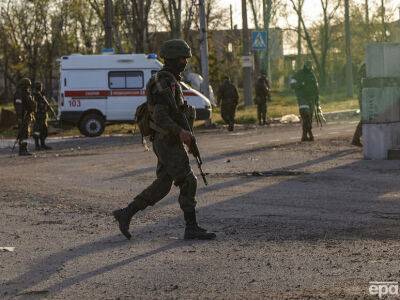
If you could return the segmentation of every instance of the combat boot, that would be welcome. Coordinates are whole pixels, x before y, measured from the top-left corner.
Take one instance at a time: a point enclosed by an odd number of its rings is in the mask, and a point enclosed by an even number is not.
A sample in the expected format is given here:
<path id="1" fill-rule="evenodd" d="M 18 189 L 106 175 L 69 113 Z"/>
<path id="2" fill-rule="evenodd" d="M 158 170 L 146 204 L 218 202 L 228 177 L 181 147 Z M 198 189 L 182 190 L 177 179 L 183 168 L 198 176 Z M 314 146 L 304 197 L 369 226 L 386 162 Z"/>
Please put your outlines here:
<path id="1" fill-rule="evenodd" d="M 39 138 L 35 137 L 34 138 L 35 146 L 35 150 L 38 151 L 42 150 L 41 149 L 40 145 L 39 144 Z"/>
<path id="2" fill-rule="evenodd" d="M 309 132 L 309 136 L 308 141 L 314 141 L 314 137 L 312 132 L 310 130 Z"/>
<path id="3" fill-rule="evenodd" d="M 45 144 L 45 139 L 41 139 L 40 142 L 41 140 L 41 149 L 46 150 L 52 150 L 52 147 L 49 146 Z"/>
<path id="4" fill-rule="evenodd" d="M 113 211 L 113 215 L 116 220 L 119 224 L 119 228 L 122 234 L 129 240 L 131 237 L 131 235 L 129 231 L 129 226 L 132 218 L 140 209 L 132 202 L 125 208 Z"/>
<path id="5" fill-rule="evenodd" d="M 304 130 L 302 136 L 301 141 L 303 141 L 301 142 L 308 141 L 308 139 L 307 135 L 305 131 Z"/>
<path id="6" fill-rule="evenodd" d="M 33 155 L 29 152 L 28 152 L 27 148 L 27 144 L 25 141 L 23 144 L 22 142 L 19 146 L 19 156 L 28 156 Z"/>
<path id="7" fill-rule="evenodd" d="M 211 232 L 207 232 L 207 230 L 198 226 L 196 219 L 196 214 L 193 210 L 193 212 L 184 212 L 184 216 L 186 223 L 184 238 L 186 240 L 191 240 L 195 239 L 200 240 L 209 240 L 214 239 L 216 238 L 216 234 Z"/>

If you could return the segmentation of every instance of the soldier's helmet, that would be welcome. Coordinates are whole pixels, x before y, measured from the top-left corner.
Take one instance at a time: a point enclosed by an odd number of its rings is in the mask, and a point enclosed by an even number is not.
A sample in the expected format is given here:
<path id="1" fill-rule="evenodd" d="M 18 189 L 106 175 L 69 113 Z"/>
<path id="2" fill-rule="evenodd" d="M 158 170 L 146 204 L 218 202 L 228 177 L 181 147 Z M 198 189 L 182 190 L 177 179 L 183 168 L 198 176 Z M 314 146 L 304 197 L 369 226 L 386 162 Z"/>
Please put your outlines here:
<path id="1" fill-rule="evenodd" d="M 164 42 L 161 48 L 160 55 L 161 58 L 166 59 L 189 58 L 192 56 L 192 55 L 190 46 L 183 40 L 181 39 L 174 39 Z"/>
<path id="2" fill-rule="evenodd" d="M 306 60 L 304 63 L 304 68 L 307 69 L 311 70 L 312 68 L 312 61 L 310 60 Z"/>
<path id="3" fill-rule="evenodd" d="M 43 88 L 43 84 L 39 81 L 38 81 L 36 82 L 35 83 L 35 89 L 36 91 L 40 91 L 41 92 Z"/>
<path id="4" fill-rule="evenodd" d="M 29 78 L 22 78 L 18 83 L 18 85 L 20 88 L 27 89 L 31 87 L 31 82 Z"/>

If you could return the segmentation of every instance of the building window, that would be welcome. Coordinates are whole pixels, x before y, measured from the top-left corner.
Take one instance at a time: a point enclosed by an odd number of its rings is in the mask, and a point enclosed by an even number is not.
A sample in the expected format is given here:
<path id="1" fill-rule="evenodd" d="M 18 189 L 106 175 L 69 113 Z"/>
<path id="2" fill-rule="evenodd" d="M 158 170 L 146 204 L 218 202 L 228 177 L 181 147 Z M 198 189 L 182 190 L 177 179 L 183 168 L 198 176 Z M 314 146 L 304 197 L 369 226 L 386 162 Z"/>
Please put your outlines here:
<path id="1" fill-rule="evenodd" d="M 109 72 L 109 88 L 112 89 L 139 89 L 143 88 L 144 85 L 143 72 L 139 71 L 112 71 L 114 72 Z"/>

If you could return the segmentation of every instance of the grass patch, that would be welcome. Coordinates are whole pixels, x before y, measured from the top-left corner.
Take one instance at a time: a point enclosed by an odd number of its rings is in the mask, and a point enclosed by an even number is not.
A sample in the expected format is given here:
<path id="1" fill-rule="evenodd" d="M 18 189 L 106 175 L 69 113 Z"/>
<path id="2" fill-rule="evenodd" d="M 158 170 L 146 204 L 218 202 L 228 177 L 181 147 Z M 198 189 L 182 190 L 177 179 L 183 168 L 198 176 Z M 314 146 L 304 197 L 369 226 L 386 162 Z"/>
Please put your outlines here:
<path id="1" fill-rule="evenodd" d="M 285 91 L 286 92 L 276 92 L 272 94 L 272 102 L 269 102 L 267 110 L 269 118 L 279 118 L 285 115 L 292 114 L 299 114 L 296 96 Z M 332 94 L 325 95 L 321 95 L 320 102 L 324 113 L 328 112 L 351 109 L 358 109 L 359 107 L 358 99 L 354 98 L 347 98 L 341 93 L 330 95 Z M 255 105 L 245 108 L 243 102 L 239 103 L 235 118 L 235 122 L 239 124 L 253 124 L 257 122 L 257 109 Z M 219 108 L 214 108 L 212 119 L 216 124 L 224 124 L 224 123 L 221 117 Z"/>
<path id="2" fill-rule="evenodd" d="M 14 110 L 14 108 L 13 103 L 9 103 L 3 104 L 5 103 L 0 103 L 0 112 L 1 110 L 1 109 Z"/>
<path id="3" fill-rule="evenodd" d="M 292 114 L 298 115 L 298 107 L 296 97 L 289 91 L 284 91 L 280 92 L 274 92 L 272 95 L 272 102 L 268 102 L 268 114 L 269 118 L 279 118 L 285 115 Z M 351 109 L 359 109 L 359 104 L 357 98 L 346 99 L 344 92 L 335 94 L 322 94 L 320 97 L 320 102 L 324 112 L 328 112 Z M 245 108 L 242 101 L 239 105 L 236 113 L 235 122 L 239 124 L 253 124 L 257 123 L 257 110 L 255 105 Z M 128 134 L 135 130 L 135 125 L 129 124 L 114 124 L 106 127 L 105 134 Z M 62 131 L 50 134 L 53 136 L 79 136 L 80 133 L 76 126 L 68 126 Z M 220 109 L 216 107 L 213 111 L 212 121 L 217 124 L 224 124 L 220 114 Z M 0 138 L 14 138 L 16 135 L 16 130 L 10 129 L 6 130 L 0 131 Z M 3 108 L 13 110 L 13 103 L 8 104 L 0 104 L 0 110 Z M 202 126 L 204 122 L 199 121 L 195 123 L 195 127 Z"/>

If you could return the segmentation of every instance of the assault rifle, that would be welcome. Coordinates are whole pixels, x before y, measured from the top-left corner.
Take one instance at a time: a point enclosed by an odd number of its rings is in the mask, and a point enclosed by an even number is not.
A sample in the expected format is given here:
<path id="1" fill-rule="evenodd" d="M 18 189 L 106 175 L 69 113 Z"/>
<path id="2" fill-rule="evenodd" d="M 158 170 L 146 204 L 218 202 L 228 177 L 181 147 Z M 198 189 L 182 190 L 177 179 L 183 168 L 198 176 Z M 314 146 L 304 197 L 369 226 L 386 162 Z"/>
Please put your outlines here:
<path id="1" fill-rule="evenodd" d="M 57 115 L 54 110 L 51 106 L 46 98 L 46 97 L 43 96 L 43 99 L 49 108 L 51 112 L 52 113 L 55 120 L 57 120 Z"/>
<path id="2" fill-rule="evenodd" d="M 320 105 L 319 104 L 318 97 L 317 100 L 315 102 L 314 108 L 314 112 L 317 124 L 318 125 L 321 127 L 322 127 L 322 123 L 323 121 L 326 125 L 326 121 L 327 122 L 325 118 Z"/>
<path id="3" fill-rule="evenodd" d="M 192 153 L 192 154 L 196 160 L 198 168 L 202 177 L 204 183 L 207 187 L 208 184 L 205 173 L 203 172 L 202 168 L 202 164 L 203 164 L 199 150 L 197 144 L 195 136 L 191 127 L 185 114 L 183 113 L 181 113 L 182 116 L 185 122 L 189 132 L 191 133 L 192 137 L 191 143 L 189 147 L 189 152 Z"/>
<path id="4" fill-rule="evenodd" d="M 175 110 L 178 115 L 182 120 L 183 122 L 183 126 L 186 130 L 190 132 L 191 136 L 192 136 L 191 143 L 189 146 L 189 152 L 193 155 L 196 160 L 197 165 L 203 180 L 204 184 L 207 186 L 208 184 L 205 173 L 203 172 L 202 167 L 203 162 L 198 148 L 195 136 L 187 118 L 185 114 L 180 111 L 179 110 L 173 97 L 171 91 L 168 91 L 166 94 L 172 106 Z M 186 100 L 185 103 L 187 105 Z"/>

